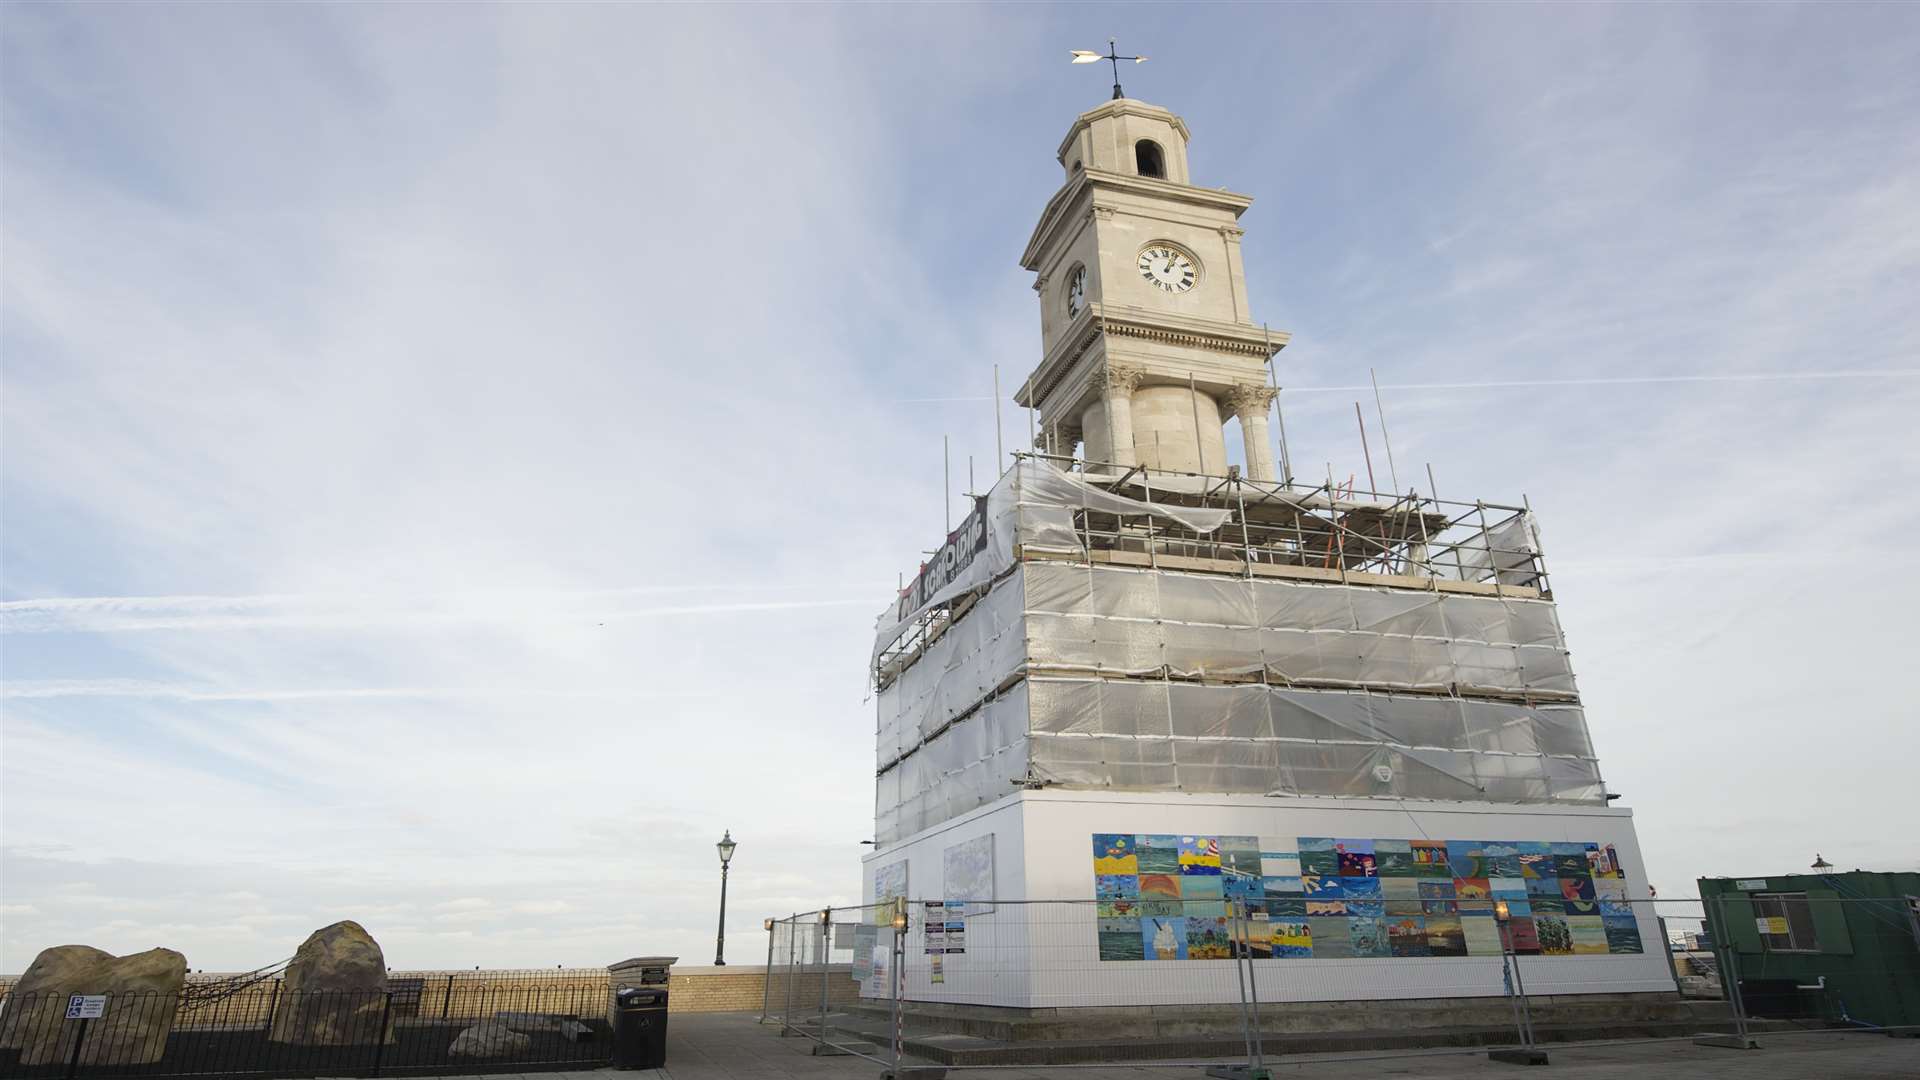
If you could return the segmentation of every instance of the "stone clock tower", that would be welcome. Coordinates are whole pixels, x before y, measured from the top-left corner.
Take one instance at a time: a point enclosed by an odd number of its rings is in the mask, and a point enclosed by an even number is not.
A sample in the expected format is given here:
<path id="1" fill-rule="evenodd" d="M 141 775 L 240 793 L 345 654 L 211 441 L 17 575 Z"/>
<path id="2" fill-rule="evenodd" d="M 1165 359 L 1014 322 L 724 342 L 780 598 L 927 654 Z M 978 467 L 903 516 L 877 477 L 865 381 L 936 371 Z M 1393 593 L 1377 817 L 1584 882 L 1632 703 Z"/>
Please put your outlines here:
<path id="1" fill-rule="evenodd" d="M 1066 183 L 1049 201 L 1021 260 L 1035 274 L 1042 315 L 1043 358 L 1015 399 L 1039 413 L 1042 448 L 1068 456 L 1083 442 L 1086 461 L 1224 476 L 1227 466 L 1223 425 L 1230 416 L 1240 418 L 1249 478 L 1277 479 L 1267 418 L 1273 397 L 1265 364 L 1289 340 L 1286 332 L 1266 332 L 1249 314 L 1238 221 L 1252 198 L 1191 183 L 1187 155 L 1189 132 L 1182 118 L 1163 108 L 1123 97 L 1080 115 L 1058 149 Z"/>

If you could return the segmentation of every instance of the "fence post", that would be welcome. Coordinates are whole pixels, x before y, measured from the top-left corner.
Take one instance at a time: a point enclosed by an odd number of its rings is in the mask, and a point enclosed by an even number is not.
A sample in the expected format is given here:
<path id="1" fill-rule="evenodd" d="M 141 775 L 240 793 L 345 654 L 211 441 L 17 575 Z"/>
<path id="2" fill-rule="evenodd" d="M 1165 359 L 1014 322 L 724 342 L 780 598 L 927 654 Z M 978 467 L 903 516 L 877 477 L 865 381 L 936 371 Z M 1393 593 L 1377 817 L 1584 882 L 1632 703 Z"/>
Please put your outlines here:
<path id="1" fill-rule="evenodd" d="M 78 1074 L 83 1044 L 89 1029 L 90 1019 L 81 1018 L 74 1045 L 65 1075 L 67 1080 L 73 1080 Z"/>
<path id="2" fill-rule="evenodd" d="M 377 1077 L 379 1075 L 386 1043 L 392 1002 L 392 990 L 383 992 L 383 1005 L 379 1027 L 376 1033 L 375 1053 L 370 1075 Z"/>
<path id="3" fill-rule="evenodd" d="M 760 1018 L 761 1023 L 765 1022 L 770 1014 L 771 978 L 775 939 L 774 928 L 778 925 L 776 920 L 766 919 L 762 925 L 768 934 L 766 963 L 763 968 L 763 1009 Z"/>
<path id="4" fill-rule="evenodd" d="M 1251 1006 L 1253 1057 L 1252 1065 L 1255 1076 L 1265 1075 L 1264 1052 L 1258 1003 L 1258 994 L 1254 962 L 1255 958 L 1249 939 L 1243 945 L 1247 970 L 1247 981 Z M 1241 901 L 1240 908 L 1248 937 L 1252 934 L 1253 923 L 1245 901 Z"/>
<path id="5" fill-rule="evenodd" d="M 820 1041 L 824 1046 L 827 1038 L 829 986 L 829 962 L 831 953 L 832 909 L 828 906 L 822 910 L 819 924 L 820 932 L 820 1012 L 818 1028 Z"/>
<path id="6" fill-rule="evenodd" d="M 785 973 L 786 1001 L 782 1019 L 782 1032 L 784 1035 L 791 1026 L 793 1011 L 794 969 L 797 962 L 797 935 L 798 913 L 794 913 L 788 920 L 789 955 Z"/>
<path id="7" fill-rule="evenodd" d="M 443 997 L 443 1020 L 450 1019 L 450 1006 L 451 996 L 454 985 L 454 976 L 450 973 L 447 977 L 447 983 Z"/>
<path id="8" fill-rule="evenodd" d="M 1663 950 L 1666 958 L 1669 971 L 1674 983 L 1677 995 L 1684 997 L 1684 988 L 1673 955 L 1672 943 L 1666 921 L 1664 916 L 1659 914 L 1656 908 L 1655 915 L 1659 930 Z"/>
<path id="9" fill-rule="evenodd" d="M 894 932 L 891 947 L 892 974 L 889 980 L 892 1000 L 892 1051 L 893 1075 L 897 1077 L 900 1070 L 903 1040 L 901 1002 L 904 979 L 905 938 L 908 921 L 905 897 L 894 897 L 891 923 Z"/>

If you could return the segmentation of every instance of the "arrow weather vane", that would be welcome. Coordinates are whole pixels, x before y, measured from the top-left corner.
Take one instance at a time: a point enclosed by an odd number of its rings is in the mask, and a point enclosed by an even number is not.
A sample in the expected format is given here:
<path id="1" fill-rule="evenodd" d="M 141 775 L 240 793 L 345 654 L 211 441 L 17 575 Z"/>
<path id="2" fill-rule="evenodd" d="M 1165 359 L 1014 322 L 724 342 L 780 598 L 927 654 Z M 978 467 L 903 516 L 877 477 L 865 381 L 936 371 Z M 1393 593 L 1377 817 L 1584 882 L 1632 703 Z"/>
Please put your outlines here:
<path id="1" fill-rule="evenodd" d="M 1070 63 L 1079 64 L 1095 63 L 1102 59 L 1109 60 L 1112 66 L 1114 79 L 1113 99 L 1118 100 L 1124 96 L 1120 84 L 1117 65 L 1120 60 L 1128 60 L 1136 63 L 1145 63 L 1149 58 L 1145 56 L 1122 56 L 1117 54 L 1115 40 L 1110 37 L 1108 54 L 1102 54 L 1081 50 L 1072 50 Z"/>

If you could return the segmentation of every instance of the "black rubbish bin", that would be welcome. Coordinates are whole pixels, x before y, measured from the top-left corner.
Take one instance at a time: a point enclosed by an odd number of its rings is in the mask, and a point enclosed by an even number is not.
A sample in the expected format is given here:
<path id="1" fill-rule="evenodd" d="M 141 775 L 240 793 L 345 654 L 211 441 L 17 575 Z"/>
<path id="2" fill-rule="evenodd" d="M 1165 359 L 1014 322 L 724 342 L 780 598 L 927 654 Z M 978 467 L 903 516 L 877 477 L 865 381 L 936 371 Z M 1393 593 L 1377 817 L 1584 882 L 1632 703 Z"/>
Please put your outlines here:
<path id="1" fill-rule="evenodd" d="M 668 1012 L 668 990 L 664 987 L 620 987 L 614 995 L 612 1065 L 619 1069 L 638 1069 L 659 1068 L 665 1065 Z"/>

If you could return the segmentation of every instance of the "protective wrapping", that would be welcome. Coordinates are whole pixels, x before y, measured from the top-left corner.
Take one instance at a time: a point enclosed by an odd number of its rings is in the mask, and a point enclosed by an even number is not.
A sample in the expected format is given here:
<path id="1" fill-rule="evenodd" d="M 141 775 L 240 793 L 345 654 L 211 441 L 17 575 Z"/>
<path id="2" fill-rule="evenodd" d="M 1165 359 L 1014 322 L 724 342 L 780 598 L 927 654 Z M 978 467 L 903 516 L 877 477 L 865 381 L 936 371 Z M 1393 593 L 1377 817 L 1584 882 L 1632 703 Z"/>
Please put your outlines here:
<path id="1" fill-rule="evenodd" d="M 1056 785 L 1129 790 L 1603 804 L 1605 795 L 1552 601 L 1451 590 L 1400 588 L 1106 565 L 1091 562 L 1073 524 L 1075 507 L 1096 505 L 1107 512 L 1162 514 L 1197 532 L 1219 528 L 1225 512 L 1135 502 L 1031 461 L 1010 472 L 987 499 L 988 535 L 984 552 L 910 617 L 883 616 L 876 641 L 878 696 L 876 839 L 888 843 L 1000 798 L 1018 785 Z M 1508 544 L 1531 543 L 1531 523 L 1521 517 Z"/>

